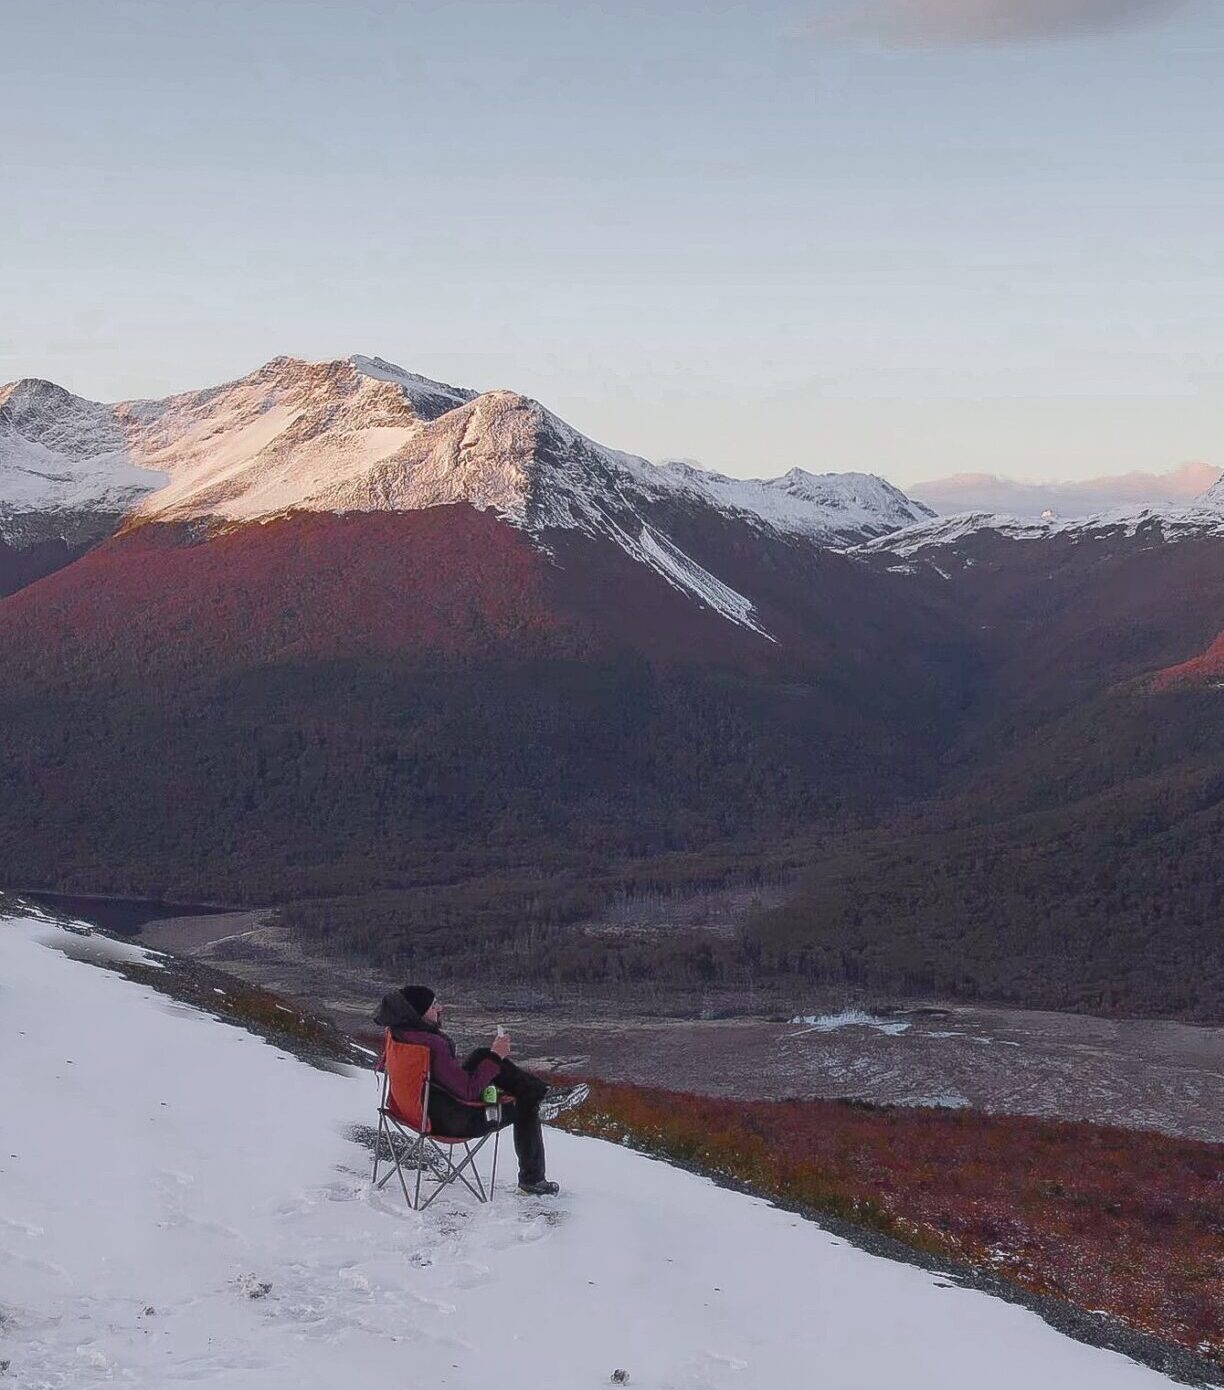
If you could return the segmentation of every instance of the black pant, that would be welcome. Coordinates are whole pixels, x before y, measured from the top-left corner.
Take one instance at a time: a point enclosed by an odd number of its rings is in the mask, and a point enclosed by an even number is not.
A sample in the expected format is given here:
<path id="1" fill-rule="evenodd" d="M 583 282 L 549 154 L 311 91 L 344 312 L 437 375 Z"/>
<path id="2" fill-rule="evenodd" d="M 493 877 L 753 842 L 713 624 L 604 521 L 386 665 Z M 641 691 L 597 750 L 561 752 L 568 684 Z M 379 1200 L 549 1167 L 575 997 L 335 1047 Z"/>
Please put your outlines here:
<path id="1" fill-rule="evenodd" d="M 548 1089 L 546 1082 L 504 1059 L 492 1082 L 499 1091 L 515 1098 L 501 1106 L 501 1123 L 486 1119 L 484 1107 L 462 1102 L 440 1088 L 430 1088 L 429 1117 L 433 1128 L 441 1135 L 459 1138 L 475 1138 L 513 1124 L 515 1148 L 518 1160 L 520 1182 L 531 1183 L 543 1180 L 545 1176 L 545 1152 L 538 1107 Z M 480 1049 L 465 1059 L 464 1066 L 468 1071 L 489 1055 L 487 1049 Z"/>

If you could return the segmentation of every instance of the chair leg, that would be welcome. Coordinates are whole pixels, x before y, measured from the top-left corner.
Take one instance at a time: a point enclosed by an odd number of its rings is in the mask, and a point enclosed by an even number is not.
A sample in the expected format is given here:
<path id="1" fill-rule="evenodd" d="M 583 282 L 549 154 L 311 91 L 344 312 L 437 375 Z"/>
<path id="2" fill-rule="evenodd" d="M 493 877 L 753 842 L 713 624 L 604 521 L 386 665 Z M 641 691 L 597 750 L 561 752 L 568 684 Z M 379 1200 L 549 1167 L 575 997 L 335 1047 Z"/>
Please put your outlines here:
<path id="1" fill-rule="evenodd" d="M 406 1181 L 402 1169 L 402 1155 L 396 1157 L 396 1169 L 405 1201 L 411 1205 Z"/>
<path id="2" fill-rule="evenodd" d="M 418 1210 L 425 1210 L 450 1184 L 452 1180 L 453 1159 L 448 1150 L 445 1156 L 446 1162 L 445 1169 L 439 1174 L 435 1172 L 434 1177 L 435 1188 L 427 1197 L 423 1203 L 418 1206 Z M 441 1164 L 443 1156 L 436 1145 L 431 1145 L 431 1159 L 436 1158 L 437 1163 Z M 422 1135 L 422 1143 L 426 1142 Z"/>
<path id="3" fill-rule="evenodd" d="M 445 1169 L 435 1180 L 436 1186 L 418 1209 L 424 1210 L 448 1187 L 458 1179 L 478 1202 L 484 1203 L 489 1200 L 476 1164 L 479 1153 L 489 1136 L 484 1136 L 473 1150 L 469 1142 L 464 1144 L 466 1158 L 460 1163 L 455 1163 L 452 1149 L 448 1148 L 444 1155 L 434 1146 L 440 1165 L 445 1158 Z"/>
<path id="4" fill-rule="evenodd" d="M 500 1131 L 495 1130 L 482 1136 L 475 1142 L 463 1141 L 464 1158 L 457 1164 L 455 1160 L 455 1145 L 442 1146 L 435 1143 L 424 1133 L 412 1131 L 411 1135 L 383 1111 L 380 1116 L 375 1146 L 372 1181 L 375 1191 L 381 1191 L 394 1176 L 398 1178 L 406 1204 L 414 1211 L 424 1211 L 443 1190 L 458 1181 L 482 1204 L 492 1201 L 495 1189 Z M 479 1156 L 490 1137 L 494 1140 L 493 1159 L 489 1184 L 486 1188 L 478 1163 Z M 407 1161 L 413 1161 L 416 1171 L 414 1185 L 410 1192 L 403 1169 Z M 427 1164 L 433 1188 L 422 1200 L 422 1186 Z M 385 1138 L 389 1156 L 384 1164 L 381 1146 Z M 380 1169 L 385 1166 L 386 1170 L 379 1177 Z M 397 1149 L 396 1137 L 402 1142 Z"/>
<path id="5" fill-rule="evenodd" d="M 498 1152 L 500 1133 L 500 1129 L 494 1131 L 494 1148 L 488 1199 L 491 1203 L 495 1194 L 495 1188 L 498 1156 Z"/>
<path id="6" fill-rule="evenodd" d="M 376 1137 L 374 1173 L 372 1179 L 375 1190 L 381 1190 L 391 1178 L 397 1162 L 396 1148 L 390 1126 L 385 1116 L 380 1116 L 379 1130 Z M 380 1180 L 377 1175 L 381 1159 L 381 1149 L 384 1138 L 388 1149 L 387 1171 Z"/>
<path id="7" fill-rule="evenodd" d="M 389 1126 L 388 1131 L 388 1141 L 391 1146 L 392 1154 L 395 1167 L 394 1171 L 399 1180 L 402 1192 L 406 1202 L 410 1202 L 407 1186 L 402 1169 L 402 1165 L 405 1154 L 401 1149 L 396 1151 Z"/>
<path id="8" fill-rule="evenodd" d="M 375 1156 L 374 1187 L 376 1191 L 382 1190 L 393 1176 L 398 1177 L 405 1202 L 415 1210 L 419 1200 L 420 1178 L 420 1163 L 419 1159 L 420 1137 L 415 1144 L 397 1123 L 389 1120 L 385 1114 L 380 1114 L 379 1130 L 376 1137 Z M 415 1147 L 418 1151 L 416 1190 L 416 1200 L 410 1195 L 403 1171 L 403 1164 L 410 1156 Z M 380 1158 L 381 1143 L 385 1135 L 389 1156 L 386 1172 L 380 1180 L 376 1180 Z M 397 1149 L 395 1142 L 396 1134 L 403 1142 L 402 1148 Z"/>
<path id="9" fill-rule="evenodd" d="M 384 1125 L 384 1117 L 380 1114 L 374 1149 L 374 1162 L 371 1182 L 376 1190 L 378 1187 L 378 1176 L 382 1137 Z"/>
<path id="10" fill-rule="evenodd" d="M 483 1203 L 489 1200 L 480 1174 L 478 1165 L 473 1161 L 475 1156 L 471 1151 L 469 1145 L 465 1145 L 465 1151 L 468 1155 L 466 1163 L 470 1165 L 470 1170 L 478 1189 L 478 1200 Z"/>
<path id="11" fill-rule="evenodd" d="M 477 1201 L 484 1203 L 489 1200 L 478 1166 L 478 1158 L 490 1136 L 486 1135 L 480 1138 L 473 1147 L 470 1141 L 464 1143 L 465 1156 L 462 1162 L 455 1164 L 453 1157 L 453 1151 L 449 1154 L 450 1164 L 446 1179 L 447 1185 L 459 1180 Z"/>

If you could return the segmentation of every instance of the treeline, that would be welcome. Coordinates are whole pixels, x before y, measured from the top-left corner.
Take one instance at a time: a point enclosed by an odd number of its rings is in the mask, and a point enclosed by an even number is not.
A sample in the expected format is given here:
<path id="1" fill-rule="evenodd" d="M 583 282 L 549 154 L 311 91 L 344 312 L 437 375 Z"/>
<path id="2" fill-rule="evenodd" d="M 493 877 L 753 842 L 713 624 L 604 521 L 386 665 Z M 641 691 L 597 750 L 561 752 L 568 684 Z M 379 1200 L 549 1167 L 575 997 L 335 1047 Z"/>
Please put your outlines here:
<path id="1" fill-rule="evenodd" d="M 658 865 L 641 864 L 583 881 L 522 876 L 511 880 L 492 877 L 457 884 L 289 903 L 281 916 L 304 940 L 337 957 L 374 966 L 390 975 L 479 983 L 482 989 L 592 987 L 628 996 L 710 989 L 739 990 L 756 985 L 757 949 L 736 936 L 718 935 L 695 928 L 666 931 L 627 932 L 612 929 L 599 919 L 612 899 L 642 882 Z M 728 880 L 725 863 L 719 879 L 692 879 L 675 892 L 703 891 Z"/>

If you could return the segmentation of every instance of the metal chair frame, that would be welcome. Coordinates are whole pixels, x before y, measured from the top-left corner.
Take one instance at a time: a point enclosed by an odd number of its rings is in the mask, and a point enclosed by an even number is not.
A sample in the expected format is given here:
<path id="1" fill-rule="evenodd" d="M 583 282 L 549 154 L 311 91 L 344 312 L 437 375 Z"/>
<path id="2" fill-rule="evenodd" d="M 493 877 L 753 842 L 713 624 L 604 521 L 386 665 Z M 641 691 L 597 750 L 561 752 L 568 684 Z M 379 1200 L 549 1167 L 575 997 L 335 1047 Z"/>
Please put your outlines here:
<path id="1" fill-rule="evenodd" d="M 443 1190 L 459 1180 L 480 1203 L 491 1202 L 494 1197 L 502 1105 L 497 1106 L 498 1127 L 474 1140 L 435 1135 L 428 1130 L 428 1108 L 431 1080 L 426 1067 L 421 1104 L 422 1129 L 412 1125 L 402 1114 L 391 1108 L 389 1071 L 384 1068 L 379 1109 L 379 1122 L 374 1151 L 373 1187 L 380 1192 L 393 1176 L 398 1176 L 406 1203 L 415 1211 L 424 1211 Z M 493 1141 L 492 1163 L 488 1188 L 483 1182 L 477 1163 L 478 1156 L 491 1137 Z M 379 1170 L 384 1136 L 389 1154 L 389 1170 L 379 1180 Z M 402 1166 L 410 1161 L 415 1169 L 415 1186 L 411 1195 Z M 422 1201 L 422 1178 L 427 1168 L 434 1187 Z M 455 1150 L 462 1145 L 465 1155 L 461 1162 L 455 1162 Z M 396 1135 L 402 1143 L 397 1151 Z"/>

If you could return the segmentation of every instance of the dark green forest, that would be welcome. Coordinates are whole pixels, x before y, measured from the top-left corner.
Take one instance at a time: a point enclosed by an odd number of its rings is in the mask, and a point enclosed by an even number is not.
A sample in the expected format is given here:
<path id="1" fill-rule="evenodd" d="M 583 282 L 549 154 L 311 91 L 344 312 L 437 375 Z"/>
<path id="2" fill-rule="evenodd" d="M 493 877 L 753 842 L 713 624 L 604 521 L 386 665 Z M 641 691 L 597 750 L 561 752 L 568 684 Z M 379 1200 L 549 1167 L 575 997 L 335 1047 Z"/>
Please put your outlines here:
<path id="1" fill-rule="evenodd" d="M 1204 1020 L 1224 1018 L 1224 742 L 1224 705 L 1216 690 L 1155 691 L 1143 684 L 1103 697 L 1049 729 L 1042 729 L 952 795 L 894 818 L 883 827 L 836 840 L 812 855 L 792 901 L 757 918 L 749 932 L 765 970 L 927 995 L 958 996 L 1092 1011 L 1168 1015 Z"/>

